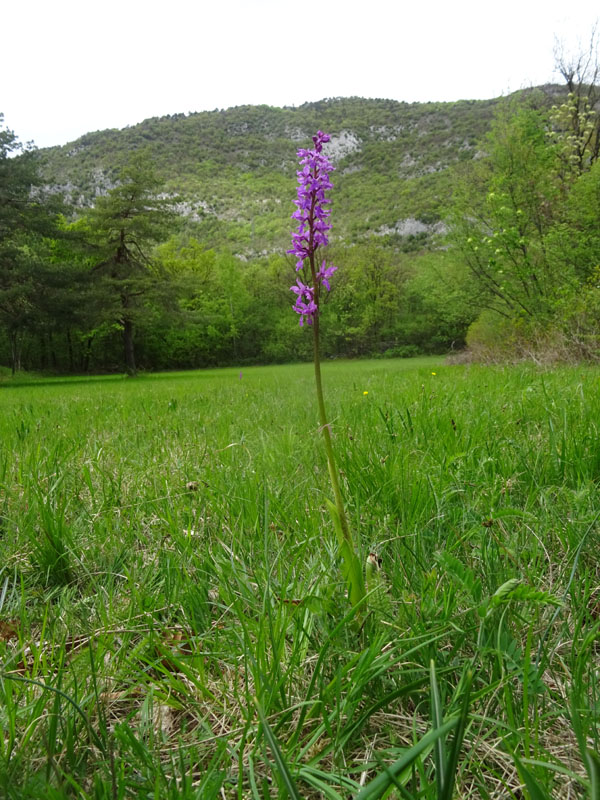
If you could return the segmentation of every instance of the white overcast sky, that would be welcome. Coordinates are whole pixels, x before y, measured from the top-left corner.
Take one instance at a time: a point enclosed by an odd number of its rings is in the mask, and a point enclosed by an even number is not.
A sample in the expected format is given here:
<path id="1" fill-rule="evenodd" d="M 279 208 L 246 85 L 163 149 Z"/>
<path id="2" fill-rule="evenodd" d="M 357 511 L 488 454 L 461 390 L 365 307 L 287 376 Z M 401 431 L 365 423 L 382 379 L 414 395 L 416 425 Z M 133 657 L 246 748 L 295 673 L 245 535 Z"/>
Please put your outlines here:
<path id="1" fill-rule="evenodd" d="M 491 98 L 528 86 L 555 80 L 553 50 L 556 36 L 575 48 L 588 45 L 592 27 L 600 14 L 599 0 L 579 0 L 571 5 L 561 0 L 414 0 L 333 0 L 294 2 L 287 0 L 61 0 L 20 0 L 6 3 L 0 14 L 3 69 L 0 85 L 0 111 L 6 116 L 4 122 L 23 142 L 32 140 L 40 147 L 69 142 L 89 131 L 132 125 L 148 117 L 249 104 L 292 105 L 333 96 L 383 97 L 409 102 Z"/>

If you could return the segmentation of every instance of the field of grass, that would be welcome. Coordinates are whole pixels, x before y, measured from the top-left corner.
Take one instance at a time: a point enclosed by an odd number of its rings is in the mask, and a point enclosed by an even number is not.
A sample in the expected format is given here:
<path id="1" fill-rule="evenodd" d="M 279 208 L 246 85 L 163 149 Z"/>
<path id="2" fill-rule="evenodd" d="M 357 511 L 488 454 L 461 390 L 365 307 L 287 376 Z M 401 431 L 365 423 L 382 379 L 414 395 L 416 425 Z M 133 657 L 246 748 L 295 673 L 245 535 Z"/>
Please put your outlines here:
<path id="1" fill-rule="evenodd" d="M 330 362 L 324 366 L 325 392 L 350 519 L 363 553 L 381 556 L 384 586 L 366 616 L 350 611 L 339 569 L 336 541 L 325 503 L 329 490 L 310 365 L 141 376 L 0 383 L 0 797 L 20 798 L 333 798 L 600 798 L 599 728 L 600 706 L 600 369 L 581 367 L 555 369 L 447 366 L 435 358 L 408 361 Z"/>

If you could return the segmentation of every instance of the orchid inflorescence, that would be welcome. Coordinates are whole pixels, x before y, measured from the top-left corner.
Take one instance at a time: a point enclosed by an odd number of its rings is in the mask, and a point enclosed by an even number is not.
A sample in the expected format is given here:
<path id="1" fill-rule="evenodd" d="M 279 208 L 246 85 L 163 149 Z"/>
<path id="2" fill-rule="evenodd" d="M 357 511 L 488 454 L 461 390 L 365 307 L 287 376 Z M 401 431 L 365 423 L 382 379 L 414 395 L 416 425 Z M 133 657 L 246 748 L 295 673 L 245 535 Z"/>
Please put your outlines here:
<path id="1" fill-rule="evenodd" d="M 307 258 L 311 275 L 312 285 L 306 284 L 299 278 L 291 289 L 296 295 L 294 309 L 300 316 L 300 326 L 306 321 L 311 326 L 319 310 L 320 287 L 324 286 L 329 292 L 330 288 L 329 278 L 337 270 L 336 266 L 327 266 L 325 259 L 317 271 L 315 261 L 315 253 L 319 247 L 325 247 L 328 243 L 328 232 L 332 226 L 326 222 L 331 212 L 324 207 L 329 202 L 324 193 L 333 187 L 328 175 L 334 168 L 326 156 L 322 154 L 323 145 L 330 140 L 330 136 L 320 131 L 313 137 L 314 149 L 300 149 L 297 153 L 302 169 L 297 172 L 298 180 L 297 198 L 294 202 L 298 209 L 291 216 L 299 222 L 298 228 L 292 235 L 293 247 L 286 252 L 297 256 L 296 271 L 305 268 Z"/>
<path id="2" fill-rule="evenodd" d="M 319 307 L 321 287 L 330 290 L 330 278 L 338 267 L 328 266 L 324 258 L 317 267 L 316 251 L 328 244 L 328 233 L 332 226 L 327 222 L 331 212 L 324 207 L 329 203 L 325 192 L 333 187 L 328 174 L 333 170 L 333 166 L 322 152 L 323 146 L 331 137 L 319 130 L 313 138 L 314 149 L 300 149 L 298 153 L 301 169 L 297 172 L 298 180 L 297 198 L 295 202 L 297 209 L 291 217 L 299 222 L 297 230 L 292 234 L 292 248 L 286 252 L 296 255 L 296 271 L 305 270 L 291 289 L 297 297 L 293 308 L 300 316 L 300 326 L 306 321 L 312 326 L 315 378 L 320 427 L 327 457 L 329 475 L 335 502 L 326 499 L 338 540 L 343 573 L 348 587 L 348 596 L 352 604 L 357 607 L 357 619 L 361 617 L 365 595 L 365 585 L 361 561 L 354 543 L 345 509 L 332 443 L 331 427 L 326 414 L 320 366 Z M 310 279 L 305 278 L 309 272 Z"/>

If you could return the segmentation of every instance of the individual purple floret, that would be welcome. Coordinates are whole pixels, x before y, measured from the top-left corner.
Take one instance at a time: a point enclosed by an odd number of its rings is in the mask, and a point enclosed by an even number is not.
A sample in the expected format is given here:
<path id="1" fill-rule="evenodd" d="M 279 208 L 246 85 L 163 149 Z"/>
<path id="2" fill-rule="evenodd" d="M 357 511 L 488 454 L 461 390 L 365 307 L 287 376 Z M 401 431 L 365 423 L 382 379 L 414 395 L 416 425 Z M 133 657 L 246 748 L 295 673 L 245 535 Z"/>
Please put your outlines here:
<path id="1" fill-rule="evenodd" d="M 326 267 L 326 262 L 327 261 L 323 260 L 321 268 L 317 274 L 317 278 L 321 284 L 321 285 L 325 286 L 328 291 L 330 291 L 329 277 L 337 270 L 337 266 Z"/>
<path id="2" fill-rule="evenodd" d="M 329 243 L 327 234 L 332 226 L 326 222 L 331 212 L 323 207 L 330 202 L 326 197 L 326 191 L 333 187 L 328 175 L 334 168 L 322 151 L 324 143 L 330 142 L 330 136 L 320 131 L 313 137 L 314 149 L 300 149 L 297 154 L 301 168 L 297 173 L 298 180 L 297 198 L 294 202 L 298 209 L 291 215 L 299 224 L 297 229 L 292 235 L 292 248 L 286 252 L 297 256 L 296 269 L 300 270 L 309 264 L 312 286 L 308 286 L 300 281 L 290 289 L 298 295 L 293 309 L 301 315 L 300 325 L 304 325 L 304 320 L 311 324 L 318 313 L 320 289 L 321 285 L 330 290 L 329 278 L 337 268 L 333 266 L 327 267 L 325 260 L 317 272 L 315 264 L 315 253 L 319 247 L 325 247 Z"/>
<path id="3" fill-rule="evenodd" d="M 314 291 L 311 287 L 307 286 L 297 279 L 297 285 L 291 287 L 291 290 L 296 293 L 297 297 L 293 309 L 301 315 L 300 324 L 302 327 L 306 318 L 308 325 L 312 324 L 314 315 L 317 311 L 317 307 L 314 301 Z"/>

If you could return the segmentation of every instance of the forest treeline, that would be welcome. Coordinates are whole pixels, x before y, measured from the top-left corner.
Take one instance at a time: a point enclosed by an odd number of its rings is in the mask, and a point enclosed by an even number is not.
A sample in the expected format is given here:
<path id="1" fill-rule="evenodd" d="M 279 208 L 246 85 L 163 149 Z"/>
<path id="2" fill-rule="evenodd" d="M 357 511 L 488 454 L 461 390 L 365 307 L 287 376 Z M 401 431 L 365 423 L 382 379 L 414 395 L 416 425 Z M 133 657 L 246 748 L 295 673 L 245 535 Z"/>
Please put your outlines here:
<path id="1" fill-rule="evenodd" d="M 596 82 L 576 65 L 563 64 L 567 90 L 552 105 L 542 93 L 528 91 L 496 104 L 493 121 L 472 152 L 478 156 L 457 160 L 443 201 L 445 226 L 435 235 L 375 235 L 365 230 L 358 239 L 333 239 L 328 260 L 337 265 L 336 284 L 323 311 L 322 342 L 325 356 L 404 356 L 462 350 L 466 343 L 480 357 L 598 358 L 600 311 L 600 145 Z M 43 175 L 43 153 L 21 146 L 13 131 L 0 129 L 0 364 L 7 368 L 76 373 L 149 369 L 178 369 L 220 365 L 292 361 L 310 357 L 310 345 L 293 312 L 294 260 L 277 247 L 260 254 L 245 255 L 223 242 L 208 242 L 181 209 L 184 204 L 156 169 L 153 153 L 142 148 L 131 152 L 109 187 L 88 206 L 67 205 Z M 376 200 L 370 195 L 363 216 L 377 216 Z M 335 230 L 335 199 L 331 221 Z M 294 210 L 290 191 L 289 214 Z"/>
<path id="2" fill-rule="evenodd" d="M 294 259 L 282 252 L 245 261 L 227 251 L 208 248 L 185 230 L 185 221 L 174 211 L 172 202 L 161 197 L 160 186 L 145 155 L 139 155 L 122 172 L 117 186 L 98 198 L 94 207 L 71 222 L 57 210 L 56 197 L 46 203 L 23 182 L 19 202 L 16 187 L 10 206 L 13 219 L 5 228 L 0 252 L 2 275 L 0 290 L 0 360 L 12 369 L 76 372 L 192 368 L 218 365 L 291 361 L 310 358 L 310 340 L 299 327 L 290 287 L 295 280 Z M 447 271 L 445 251 L 422 253 L 417 271 L 413 255 L 370 241 L 359 247 L 336 244 L 330 248 L 330 257 L 340 266 L 338 280 L 327 305 L 323 341 L 326 356 L 403 355 L 444 351 L 462 344 L 471 313 L 461 304 L 454 305 L 440 290 L 438 274 Z M 20 160 L 7 158 L 6 164 L 19 178 L 35 166 L 35 152 Z"/>

